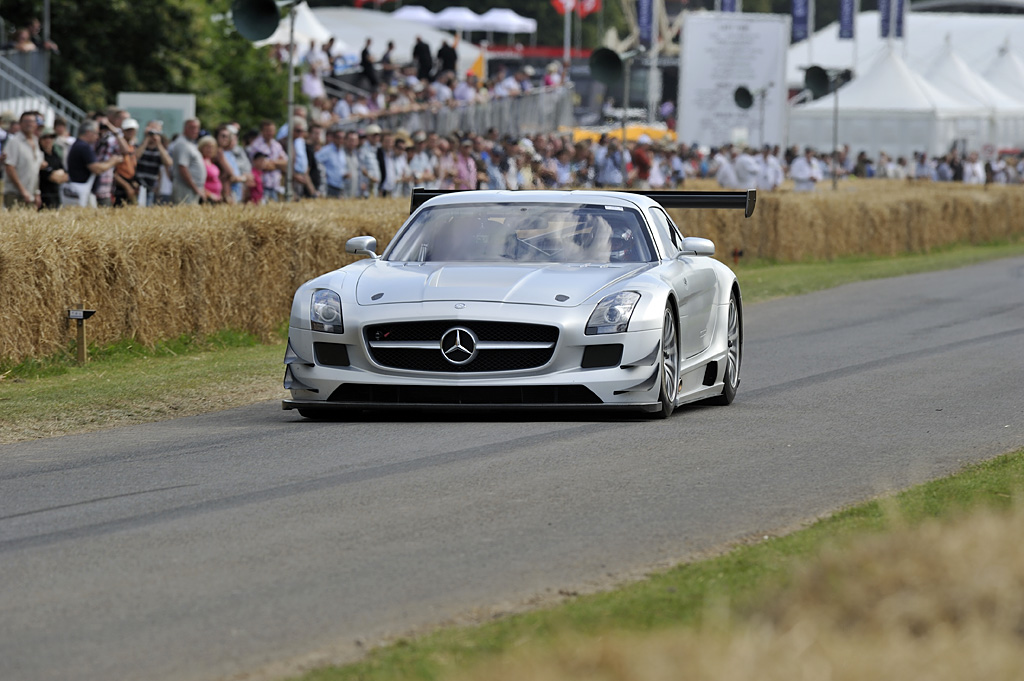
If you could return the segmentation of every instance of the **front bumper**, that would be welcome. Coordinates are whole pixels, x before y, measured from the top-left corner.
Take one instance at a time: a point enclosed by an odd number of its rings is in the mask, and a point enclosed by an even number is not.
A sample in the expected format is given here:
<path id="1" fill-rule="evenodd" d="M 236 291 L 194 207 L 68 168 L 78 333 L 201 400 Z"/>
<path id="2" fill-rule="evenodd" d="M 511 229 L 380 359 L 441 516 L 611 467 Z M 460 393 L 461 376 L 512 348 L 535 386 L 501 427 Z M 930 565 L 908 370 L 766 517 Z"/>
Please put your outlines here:
<path id="1" fill-rule="evenodd" d="M 658 409 L 661 320 L 631 319 L 630 332 L 587 336 L 584 331 L 590 310 L 478 302 L 458 311 L 450 301 L 346 308 L 345 331 L 341 335 L 290 327 L 285 384 L 293 396 L 283 402 L 282 408 L 307 410 L 380 408 L 579 409 L 612 408 L 651 411 Z M 474 372 L 419 371 L 384 367 L 374 361 L 362 332 L 365 325 L 407 321 L 448 320 L 462 324 L 488 320 L 558 327 L 558 338 L 550 360 L 536 368 L 508 371 Z M 618 362 L 611 366 L 593 366 L 593 347 L 621 345 Z M 318 358 L 329 345 L 335 364 L 326 364 Z"/>

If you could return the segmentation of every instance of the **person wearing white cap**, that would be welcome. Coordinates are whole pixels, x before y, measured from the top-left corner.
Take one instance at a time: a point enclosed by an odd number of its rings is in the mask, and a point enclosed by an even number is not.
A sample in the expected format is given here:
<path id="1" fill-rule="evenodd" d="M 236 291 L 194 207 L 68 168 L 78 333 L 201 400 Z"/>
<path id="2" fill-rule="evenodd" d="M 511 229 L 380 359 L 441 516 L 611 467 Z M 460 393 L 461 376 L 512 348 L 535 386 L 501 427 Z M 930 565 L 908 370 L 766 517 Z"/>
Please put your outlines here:
<path id="1" fill-rule="evenodd" d="M 137 155 L 136 138 L 139 128 L 139 122 L 133 118 L 127 118 L 121 124 L 122 136 L 122 146 L 125 150 L 122 161 L 115 167 L 113 190 L 113 205 L 118 206 L 137 203 L 140 185 L 136 178 Z"/>

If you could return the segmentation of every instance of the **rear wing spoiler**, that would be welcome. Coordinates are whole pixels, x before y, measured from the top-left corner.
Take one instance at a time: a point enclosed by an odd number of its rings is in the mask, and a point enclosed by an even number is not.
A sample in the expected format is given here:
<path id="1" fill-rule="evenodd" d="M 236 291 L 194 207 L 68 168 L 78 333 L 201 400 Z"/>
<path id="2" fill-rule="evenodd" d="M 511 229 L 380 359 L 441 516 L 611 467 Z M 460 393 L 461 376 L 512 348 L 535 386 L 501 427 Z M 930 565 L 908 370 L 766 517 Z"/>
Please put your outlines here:
<path id="1" fill-rule="evenodd" d="M 751 189 L 743 191 L 725 191 L 719 192 L 642 190 L 623 192 L 648 197 L 666 208 L 711 209 L 743 209 L 745 217 L 749 218 L 754 211 L 756 200 L 756 190 Z M 468 190 L 414 188 L 411 197 L 410 213 L 414 212 L 424 203 L 434 197 Z"/>

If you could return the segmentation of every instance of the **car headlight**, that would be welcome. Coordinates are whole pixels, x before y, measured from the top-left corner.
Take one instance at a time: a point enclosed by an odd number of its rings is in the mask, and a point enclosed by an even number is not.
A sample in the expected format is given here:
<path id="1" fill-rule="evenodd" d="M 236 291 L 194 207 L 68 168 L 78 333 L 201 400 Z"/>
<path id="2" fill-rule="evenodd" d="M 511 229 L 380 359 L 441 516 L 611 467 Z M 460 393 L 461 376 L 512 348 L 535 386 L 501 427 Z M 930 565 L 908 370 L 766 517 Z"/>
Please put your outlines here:
<path id="1" fill-rule="evenodd" d="M 313 292 L 310 309 L 311 330 L 332 333 L 343 333 L 343 323 L 340 297 L 336 292 L 326 289 L 318 289 Z"/>
<path id="2" fill-rule="evenodd" d="M 607 296 L 598 304 L 588 321 L 585 331 L 585 335 L 625 332 L 636 303 L 640 300 L 640 294 L 632 291 L 626 291 Z"/>

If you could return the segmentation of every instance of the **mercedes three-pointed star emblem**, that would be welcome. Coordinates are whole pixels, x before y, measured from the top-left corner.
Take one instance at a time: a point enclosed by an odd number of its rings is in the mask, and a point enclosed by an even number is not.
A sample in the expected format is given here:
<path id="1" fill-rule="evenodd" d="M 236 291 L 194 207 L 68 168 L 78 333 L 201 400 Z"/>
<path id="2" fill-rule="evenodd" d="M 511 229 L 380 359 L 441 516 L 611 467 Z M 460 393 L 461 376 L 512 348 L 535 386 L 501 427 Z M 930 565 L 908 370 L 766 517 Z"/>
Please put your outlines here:
<path id="1" fill-rule="evenodd" d="M 478 353 L 478 338 L 470 329 L 463 327 L 453 327 L 444 333 L 441 338 L 440 345 L 441 352 L 449 362 L 455 365 L 464 365 L 475 359 Z"/>

